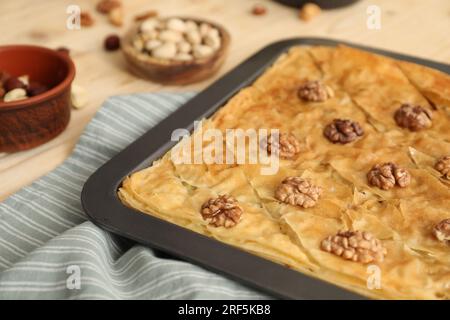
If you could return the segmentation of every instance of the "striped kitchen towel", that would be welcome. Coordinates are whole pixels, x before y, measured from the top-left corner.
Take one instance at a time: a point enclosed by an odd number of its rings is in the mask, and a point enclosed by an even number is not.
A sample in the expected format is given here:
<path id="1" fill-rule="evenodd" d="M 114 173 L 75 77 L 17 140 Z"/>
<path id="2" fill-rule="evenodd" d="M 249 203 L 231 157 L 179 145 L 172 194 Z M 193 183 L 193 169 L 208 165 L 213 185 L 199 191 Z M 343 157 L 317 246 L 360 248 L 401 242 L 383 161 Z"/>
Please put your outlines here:
<path id="1" fill-rule="evenodd" d="M 176 94 L 162 93 L 158 94 L 141 94 L 113 97 L 107 100 L 88 126 L 76 146 L 73 153 L 61 166 L 0 203 L 0 299 L 217 299 L 259 299 L 268 297 L 192 264 L 175 259 L 107 232 L 88 222 L 80 203 L 80 195 L 83 184 L 94 171 L 129 144 L 192 97 L 193 93 Z"/>

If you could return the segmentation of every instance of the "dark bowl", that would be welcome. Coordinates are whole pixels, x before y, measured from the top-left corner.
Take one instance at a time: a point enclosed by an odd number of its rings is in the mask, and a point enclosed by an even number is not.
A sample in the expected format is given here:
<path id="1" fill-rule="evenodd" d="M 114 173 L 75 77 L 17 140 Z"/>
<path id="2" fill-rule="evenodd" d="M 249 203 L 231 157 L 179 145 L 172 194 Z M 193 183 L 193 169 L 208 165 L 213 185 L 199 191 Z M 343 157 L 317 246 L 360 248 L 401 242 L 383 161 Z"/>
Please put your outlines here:
<path id="1" fill-rule="evenodd" d="M 286 5 L 298 8 L 302 7 L 305 3 L 311 2 L 316 4 L 318 5 L 323 9 L 330 9 L 342 7 L 350 5 L 360 0 L 274 0 L 276 1 Z"/>
<path id="2" fill-rule="evenodd" d="M 75 75 L 75 66 L 67 54 L 43 47 L 27 45 L 11 45 L 9 46 L 0 46 L 0 71 L 4 71 L 13 76 L 28 75 L 31 80 L 39 82 L 47 86 L 49 90 L 36 96 L 21 100 L 9 102 L 0 102 L 0 152 L 13 152 L 28 149 L 43 144 L 60 134 L 66 127 L 70 119 L 71 104 L 70 99 L 71 84 Z"/>

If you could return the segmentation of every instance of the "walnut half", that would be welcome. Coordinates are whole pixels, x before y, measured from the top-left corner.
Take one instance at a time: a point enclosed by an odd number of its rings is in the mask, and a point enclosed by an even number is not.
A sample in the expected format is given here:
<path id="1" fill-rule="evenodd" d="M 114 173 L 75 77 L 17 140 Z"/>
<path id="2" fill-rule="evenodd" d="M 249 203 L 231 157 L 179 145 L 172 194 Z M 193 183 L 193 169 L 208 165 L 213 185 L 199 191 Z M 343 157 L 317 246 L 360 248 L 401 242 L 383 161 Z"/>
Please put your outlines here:
<path id="1" fill-rule="evenodd" d="M 213 226 L 216 227 L 224 226 L 226 228 L 230 228 L 236 225 L 240 221 L 243 211 L 234 197 L 227 195 L 220 195 L 216 198 L 212 198 L 207 201 L 202 205 L 201 212 L 203 219 Z"/>
<path id="2" fill-rule="evenodd" d="M 377 164 L 368 172 L 367 177 L 368 181 L 370 185 L 376 186 L 384 190 L 387 190 L 394 187 L 396 185 L 403 188 L 410 184 L 411 177 L 409 173 L 406 169 L 398 167 L 397 165 L 391 162 L 387 162 L 389 163 Z"/>
<path id="3" fill-rule="evenodd" d="M 450 156 L 444 156 L 437 161 L 435 165 L 435 169 L 441 173 L 443 177 L 450 180 Z"/>
<path id="4" fill-rule="evenodd" d="M 437 224 L 435 226 L 433 230 L 434 234 L 438 240 L 450 245 L 450 219 L 445 219 L 443 220 Z"/>
<path id="5" fill-rule="evenodd" d="M 275 192 L 275 198 L 285 203 L 302 207 L 307 208 L 315 206 L 322 192 L 322 188 L 318 186 L 313 185 L 309 179 L 304 179 L 300 177 L 286 177 L 278 187 Z"/>
<path id="6" fill-rule="evenodd" d="M 335 143 L 346 144 L 351 142 L 355 140 L 364 134 L 364 131 L 360 125 L 356 122 L 349 120 L 338 119 L 334 119 L 331 123 L 326 126 L 324 130 L 324 135 L 330 142 Z"/>
<path id="7" fill-rule="evenodd" d="M 321 242 L 321 249 L 327 252 L 329 252 L 348 260 L 365 264 L 375 261 L 376 262 L 382 262 L 387 252 L 386 248 L 384 248 L 380 240 L 376 238 L 369 232 L 357 231 L 340 231 L 335 235 L 329 236 Z"/>
<path id="8" fill-rule="evenodd" d="M 308 81 L 301 85 L 298 91 L 298 97 L 303 100 L 313 102 L 322 102 L 334 96 L 333 90 L 321 82 L 316 80 L 317 81 Z"/>
<path id="9" fill-rule="evenodd" d="M 294 135 L 287 133 L 280 133 L 278 141 L 271 134 L 267 139 L 267 150 L 269 154 L 279 152 L 279 156 L 283 159 L 291 159 L 295 157 L 300 151 L 300 143 Z"/>
<path id="10" fill-rule="evenodd" d="M 394 118 L 398 126 L 409 129 L 411 131 L 418 131 L 427 128 L 431 127 L 432 123 L 431 118 L 431 112 L 424 108 L 418 105 L 414 105 L 407 103 L 401 106 L 394 114 Z"/>

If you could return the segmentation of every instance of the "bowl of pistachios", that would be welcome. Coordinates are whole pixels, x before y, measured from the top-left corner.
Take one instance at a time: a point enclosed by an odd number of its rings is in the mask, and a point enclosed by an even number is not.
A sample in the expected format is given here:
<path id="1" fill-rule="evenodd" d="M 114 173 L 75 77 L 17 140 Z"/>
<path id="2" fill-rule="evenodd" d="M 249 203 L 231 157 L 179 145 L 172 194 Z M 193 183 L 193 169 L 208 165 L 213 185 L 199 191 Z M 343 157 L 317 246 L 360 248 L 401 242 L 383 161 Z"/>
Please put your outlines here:
<path id="1" fill-rule="evenodd" d="M 134 24 L 122 39 L 122 50 L 132 73 L 159 83 L 182 85 L 200 81 L 210 77 L 216 73 L 224 63 L 227 54 L 230 41 L 230 35 L 224 28 L 216 23 L 189 17 L 170 17 L 164 18 L 152 17 Z"/>
<path id="2" fill-rule="evenodd" d="M 0 47 L 0 152 L 12 152 L 29 149 L 44 143 L 55 137 L 65 129 L 69 121 L 71 104 L 70 97 L 71 84 L 75 75 L 75 67 L 69 56 L 65 53 L 44 47 L 28 45 L 9 45 Z"/>

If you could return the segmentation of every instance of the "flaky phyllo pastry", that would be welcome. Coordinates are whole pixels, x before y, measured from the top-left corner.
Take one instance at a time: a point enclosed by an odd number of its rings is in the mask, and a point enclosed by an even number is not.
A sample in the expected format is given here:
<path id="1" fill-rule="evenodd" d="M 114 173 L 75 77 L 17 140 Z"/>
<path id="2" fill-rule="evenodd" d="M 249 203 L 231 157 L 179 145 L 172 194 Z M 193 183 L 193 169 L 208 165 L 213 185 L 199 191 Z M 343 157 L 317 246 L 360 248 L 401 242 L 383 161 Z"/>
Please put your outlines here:
<path id="1" fill-rule="evenodd" d="M 414 64 L 395 60 L 342 46 L 337 48 L 319 47 L 293 47 L 249 87 L 243 89 L 214 115 L 202 123 L 205 128 L 228 129 L 280 129 L 278 140 L 269 136 L 260 147 L 279 154 L 279 169 L 275 174 L 261 175 L 261 164 L 174 163 L 170 152 L 151 166 L 127 177 L 119 191 L 120 199 L 128 206 L 240 248 L 311 276 L 316 277 L 370 297 L 386 299 L 450 299 L 450 169 L 450 77 L 438 71 Z M 211 142 L 203 142 L 202 148 L 207 148 Z"/>

